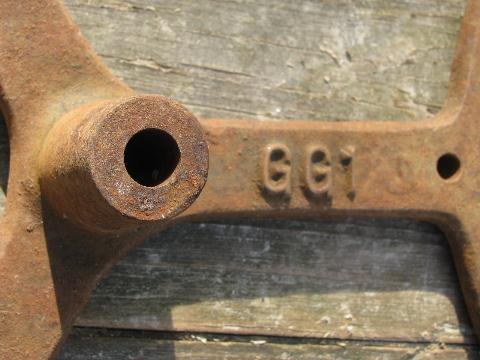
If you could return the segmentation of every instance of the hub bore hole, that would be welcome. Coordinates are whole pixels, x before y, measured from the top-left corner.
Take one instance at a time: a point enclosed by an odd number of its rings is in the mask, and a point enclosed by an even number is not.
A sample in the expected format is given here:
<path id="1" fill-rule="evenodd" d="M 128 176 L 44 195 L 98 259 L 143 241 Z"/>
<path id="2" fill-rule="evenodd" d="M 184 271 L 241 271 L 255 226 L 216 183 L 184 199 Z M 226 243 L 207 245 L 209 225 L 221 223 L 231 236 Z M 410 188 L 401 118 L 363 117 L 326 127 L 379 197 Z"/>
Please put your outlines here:
<path id="1" fill-rule="evenodd" d="M 437 165 L 437 170 L 439 174 L 443 179 L 448 180 L 452 179 L 458 174 L 461 167 L 461 163 L 459 159 L 456 155 L 449 153 L 442 155 L 438 160 Z"/>
<path id="2" fill-rule="evenodd" d="M 143 186 L 152 187 L 159 185 L 170 177 L 176 168 L 180 160 L 180 151 L 178 145 L 175 140 L 171 135 L 164 131 L 156 129 L 147 129 L 139 132 L 132 137 L 127 144 L 124 153 L 124 163 L 128 173 L 132 179 Z"/>

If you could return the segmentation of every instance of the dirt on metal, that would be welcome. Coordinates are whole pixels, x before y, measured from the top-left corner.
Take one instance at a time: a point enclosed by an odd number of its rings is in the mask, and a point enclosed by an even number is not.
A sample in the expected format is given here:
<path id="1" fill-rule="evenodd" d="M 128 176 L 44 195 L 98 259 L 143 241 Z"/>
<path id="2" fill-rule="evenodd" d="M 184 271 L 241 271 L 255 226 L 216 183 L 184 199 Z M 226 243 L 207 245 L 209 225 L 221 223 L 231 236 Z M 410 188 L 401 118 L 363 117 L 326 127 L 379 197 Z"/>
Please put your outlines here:
<path id="1" fill-rule="evenodd" d="M 442 112 L 433 118 L 410 123 L 388 122 L 338 122 L 198 120 L 179 103 L 161 96 L 136 94 L 108 71 L 92 51 L 60 2 L 56 0 L 0 0 L 0 104 L 7 121 L 11 152 L 6 212 L 0 227 L 0 360 L 53 359 L 69 333 L 75 319 L 98 282 L 118 260 L 152 233 L 181 222 L 230 217 L 329 218 L 347 216 L 403 217 L 434 222 L 445 232 L 451 246 L 464 296 L 475 331 L 480 336 L 480 151 L 479 111 L 480 107 L 480 1 L 470 0 L 467 6 L 453 68 L 449 96 Z"/>

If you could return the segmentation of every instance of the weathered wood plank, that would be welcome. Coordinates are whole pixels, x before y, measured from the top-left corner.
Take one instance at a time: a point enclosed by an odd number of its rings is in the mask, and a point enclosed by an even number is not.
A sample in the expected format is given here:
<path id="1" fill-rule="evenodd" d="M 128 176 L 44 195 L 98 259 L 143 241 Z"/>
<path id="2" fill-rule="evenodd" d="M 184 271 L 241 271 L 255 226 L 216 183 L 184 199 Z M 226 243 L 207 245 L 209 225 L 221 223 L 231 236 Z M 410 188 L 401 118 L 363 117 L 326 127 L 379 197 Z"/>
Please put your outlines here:
<path id="1" fill-rule="evenodd" d="M 448 250 L 443 236 L 431 225 L 400 221 L 376 221 L 336 222 L 267 222 L 194 224 L 175 227 L 152 239 L 125 259 L 99 287 L 77 323 L 83 326 L 161 330 L 198 331 L 225 333 L 303 336 L 324 338 L 393 339 L 400 341 L 434 341 L 451 343 L 474 342 L 465 312 Z"/>
<path id="2" fill-rule="evenodd" d="M 152 339 L 147 338 L 117 337 L 100 336 L 96 334 L 83 333 L 73 336 L 58 360 L 116 360 L 120 359 L 165 360 L 197 359 L 266 360 L 274 359 L 289 360 L 340 360 L 347 359 L 370 360 L 403 360 L 407 359 L 424 360 L 428 359 L 447 360 L 468 360 L 477 358 L 478 352 L 474 349 L 468 347 L 464 348 L 427 344 L 401 344 L 381 343 L 373 344 L 344 341 L 317 344 L 305 343 L 282 343 L 270 342 L 270 339 L 252 339 L 248 341 L 236 342 L 229 339 L 219 339 L 214 337 L 188 336 L 180 340 L 156 338 Z"/>
<path id="3" fill-rule="evenodd" d="M 465 0 L 406 0 L 398 1 L 370 0 L 358 1 L 346 0 L 302 1 L 276 0 L 206 0 L 200 1 L 178 0 L 105 0 L 100 2 L 88 0 L 66 0 L 68 5 L 83 31 L 114 72 L 139 91 L 165 94 L 183 102 L 199 115 L 241 118 L 370 119 L 411 119 L 428 116 L 438 111 L 444 101 L 452 57 Z"/>

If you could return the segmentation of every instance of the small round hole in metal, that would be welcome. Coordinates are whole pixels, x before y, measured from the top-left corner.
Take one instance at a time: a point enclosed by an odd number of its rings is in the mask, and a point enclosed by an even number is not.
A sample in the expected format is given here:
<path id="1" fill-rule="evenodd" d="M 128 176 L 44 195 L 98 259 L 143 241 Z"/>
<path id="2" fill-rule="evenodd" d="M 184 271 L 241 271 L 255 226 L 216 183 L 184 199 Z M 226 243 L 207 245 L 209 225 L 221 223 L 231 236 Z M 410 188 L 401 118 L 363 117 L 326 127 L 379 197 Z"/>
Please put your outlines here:
<path id="1" fill-rule="evenodd" d="M 124 155 L 124 163 L 128 173 L 133 180 L 142 185 L 148 187 L 154 187 L 166 181 L 172 175 L 180 161 L 180 150 L 176 141 L 171 135 L 164 131 L 157 129 L 146 129 L 137 133 L 130 139 L 125 148 Z"/>
<path id="2" fill-rule="evenodd" d="M 457 179 L 460 173 L 461 167 L 461 162 L 459 158 L 454 154 L 450 153 L 446 153 L 439 158 L 437 162 L 437 171 L 439 175 L 442 179 L 451 181 Z"/>

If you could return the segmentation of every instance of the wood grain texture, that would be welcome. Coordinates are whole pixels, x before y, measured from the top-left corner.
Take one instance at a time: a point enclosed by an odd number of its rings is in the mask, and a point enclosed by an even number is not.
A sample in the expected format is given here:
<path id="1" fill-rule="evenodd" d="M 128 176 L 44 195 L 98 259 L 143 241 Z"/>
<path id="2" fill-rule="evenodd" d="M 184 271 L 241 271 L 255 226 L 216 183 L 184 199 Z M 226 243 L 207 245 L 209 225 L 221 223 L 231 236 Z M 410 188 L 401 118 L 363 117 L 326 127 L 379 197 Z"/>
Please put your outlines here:
<path id="1" fill-rule="evenodd" d="M 434 226 L 408 221 L 379 221 L 362 219 L 337 222 L 286 222 L 264 221 L 216 222 L 175 227 L 153 238 L 121 262 L 101 284 L 77 323 L 79 327 L 218 333 L 228 337 L 217 341 L 204 341 L 120 335 L 105 336 L 88 330 L 72 337 L 62 355 L 64 359 L 184 359 L 272 359 L 472 359 L 478 356 L 446 241 Z M 198 115 L 203 117 L 349 120 L 368 119 L 411 121 L 438 113 L 445 98 L 455 44 L 465 0 L 361 0 L 201 0 L 65 0 L 76 22 L 112 71 L 139 92 L 163 94 L 179 100 Z M 254 345 L 228 334 L 275 336 L 275 344 Z M 1 155 L 0 183 L 5 191 L 7 157 Z M 291 338 L 329 339 L 327 344 L 291 342 Z M 6 132 L 0 126 L 0 154 L 6 154 Z"/>
<path id="2" fill-rule="evenodd" d="M 204 0 L 200 1 L 178 0 L 66 0 L 68 5 L 84 33 L 115 73 L 140 92 L 155 92 L 178 99 L 198 115 L 232 118 L 375 119 L 409 120 L 427 116 L 438 111 L 444 101 L 450 70 L 450 66 L 465 0 L 404 0 L 400 1 L 368 0 L 359 1 L 347 0 Z"/>
<path id="3" fill-rule="evenodd" d="M 117 360 L 121 359 L 162 360 L 200 359 L 205 360 L 219 359 L 240 360 L 342 360 L 352 359 L 373 360 L 404 360 L 408 359 L 423 360 L 431 359 L 442 360 L 471 360 L 476 359 L 476 351 L 469 347 L 463 347 L 425 344 L 407 344 L 367 343 L 344 341 L 314 343 L 304 342 L 297 343 L 277 342 L 276 339 L 262 338 L 240 339 L 243 341 L 232 341 L 232 339 L 193 335 L 167 339 L 159 337 L 147 338 L 143 333 L 141 337 L 133 337 L 129 334 L 118 334 L 114 337 L 100 335 L 95 332 L 86 331 L 72 336 L 70 341 L 65 348 L 59 360 Z"/>
<path id="4" fill-rule="evenodd" d="M 431 225 L 397 221 L 358 221 L 342 222 L 264 222 L 195 224 L 178 226 L 162 233 L 126 258 L 99 287 L 77 323 L 82 326 L 97 327 L 249 334 L 304 336 L 322 338 L 379 339 L 403 341 L 433 341 L 451 343 L 474 342 L 464 310 L 449 252 L 441 234 Z"/>

